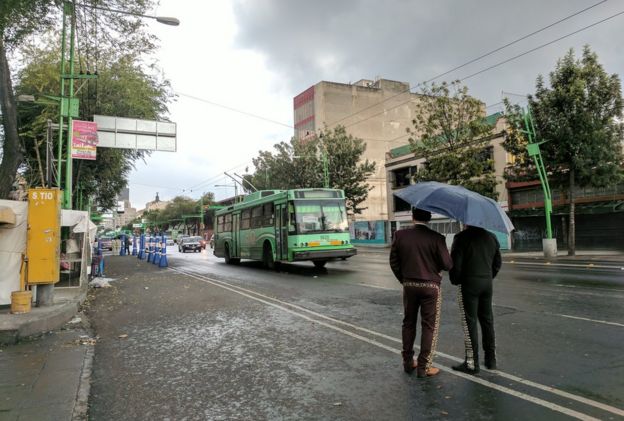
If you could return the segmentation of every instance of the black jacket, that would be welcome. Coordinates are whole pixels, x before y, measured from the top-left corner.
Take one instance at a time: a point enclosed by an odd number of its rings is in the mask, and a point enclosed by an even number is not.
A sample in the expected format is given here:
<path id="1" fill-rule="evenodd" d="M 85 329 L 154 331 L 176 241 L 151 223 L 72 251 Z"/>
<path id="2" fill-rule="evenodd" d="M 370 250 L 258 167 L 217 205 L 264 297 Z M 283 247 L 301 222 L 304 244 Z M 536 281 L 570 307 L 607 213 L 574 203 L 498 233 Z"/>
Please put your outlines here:
<path id="1" fill-rule="evenodd" d="M 443 236 L 424 225 L 416 224 L 413 228 L 396 231 L 390 254 L 390 265 L 393 273 L 402 284 L 406 278 L 440 283 L 441 279 L 440 272 L 451 268 L 452 262 Z"/>
<path id="2" fill-rule="evenodd" d="M 452 284 L 457 285 L 462 284 L 464 281 L 472 279 L 487 279 L 492 280 L 497 274 L 501 268 L 502 262 L 499 242 L 493 234 L 481 228 L 470 226 L 463 231 L 455 235 L 452 247 L 451 254 L 453 262 L 453 267 L 450 273 L 450 279 Z"/>

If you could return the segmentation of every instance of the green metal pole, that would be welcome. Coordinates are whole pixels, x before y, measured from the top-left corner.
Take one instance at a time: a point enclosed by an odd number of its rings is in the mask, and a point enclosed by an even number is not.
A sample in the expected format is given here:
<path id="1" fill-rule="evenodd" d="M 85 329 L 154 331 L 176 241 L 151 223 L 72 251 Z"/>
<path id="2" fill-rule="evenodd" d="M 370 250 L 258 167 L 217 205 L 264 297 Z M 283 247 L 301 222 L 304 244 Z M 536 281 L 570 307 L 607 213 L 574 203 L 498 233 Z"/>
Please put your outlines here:
<path id="1" fill-rule="evenodd" d="M 325 151 L 323 151 L 322 158 L 323 162 L 324 180 L 324 186 L 325 188 L 329 188 L 329 182 L 328 163 L 327 157 Z"/>
<path id="2" fill-rule="evenodd" d="M 67 209 L 72 209 L 72 160 L 71 156 L 72 134 L 72 123 L 71 100 L 74 95 L 74 64 L 75 28 L 76 24 L 74 3 L 70 3 L 71 7 L 70 32 L 70 57 L 69 90 L 68 111 L 69 109 L 68 118 L 67 143 L 67 150 L 66 175 L 64 197 L 64 207 Z"/>
<path id="3" fill-rule="evenodd" d="M 552 239 L 552 228 L 551 224 L 552 204 L 552 198 L 548 180 L 548 175 L 544 165 L 539 146 L 541 142 L 536 142 L 535 135 L 535 128 L 529 106 L 524 116 L 524 121 L 526 130 L 522 131 L 528 135 L 528 141 L 527 150 L 528 154 L 533 160 L 535 164 L 543 191 L 544 199 L 544 204 L 546 223 L 546 238 Z"/>
<path id="4" fill-rule="evenodd" d="M 199 226 L 200 232 L 201 234 L 202 230 L 202 226 L 204 222 L 204 213 L 203 198 L 203 194 L 200 199 L 200 213 L 201 217 Z M 203 235 L 202 236 L 203 238 Z"/>
<path id="5" fill-rule="evenodd" d="M 65 80 L 64 76 L 65 72 L 65 57 L 66 35 L 66 21 L 67 9 L 70 7 L 68 3 L 64 3 L 63 7 L 62 28 L 61 52 L 60 75 L 60 97 L 61 99 L 59 117 L 58 149 L 57 158 L 57 185 L 60 189 L 62 186 L 62 167 L 63 127 L 64 122 L 63 107 L 63 101 L 65 98 Z"/>

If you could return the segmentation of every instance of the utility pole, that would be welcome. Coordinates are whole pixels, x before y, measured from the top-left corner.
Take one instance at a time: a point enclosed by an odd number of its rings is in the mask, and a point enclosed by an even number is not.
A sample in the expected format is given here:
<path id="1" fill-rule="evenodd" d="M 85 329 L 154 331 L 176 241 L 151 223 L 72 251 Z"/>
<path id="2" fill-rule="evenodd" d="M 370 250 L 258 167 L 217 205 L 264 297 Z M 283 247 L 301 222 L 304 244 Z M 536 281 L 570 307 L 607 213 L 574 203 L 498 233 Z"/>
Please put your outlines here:
<path id="1" fill-rule="evenodd" d="M 555 257 L 557 253 L 556 239 L 553 239 L 552 234 L 551 218 L 552 210 L 552 200 L 551 191 L 549 185 L 548 176 L 541 154 L 539 145 L 545 143 L 546 141 L 537 142 L 535 128 L 529 105 L 527 105 L 527 112 L 523 114 L 524 124 L 524 130 L 520 129 L 521 132 L 526 134 L 528 139 L 527 152 L 532 159 L 536 167 L 542 188 L 544 197 L 544 202 L 546 229 L 546 238 L 543 239 L 543 249 L 545 257 Z"/>
<path id="2" fill-rule="evenodd" d="M 67 135 L 66 144 L 65 177 L 63 200 L 63 207 L 66 209 L 72 209 L 72 191 L 73 187 L 71 150 L 72 148 L 72 123 L 73 119 L 79 117 L 79 100 L 75 97 L 74 82 L 75 79 L 84 79 L 97 78 L 97 75 L 74 75 L 75 65 L 75 49 L 76 25 L 75 4 L 71 1 L 65 1 L 63 4 L 62 27 L 60 77 L 60 85 L 61 89 L 60 96 L 59 135 L 57 170 L 57 182 L 59 187 L 63 187 L 62 180 L 62 153 L 64 120 L 67 116 Z M 69 59 L 69 73 L 66 73 L 66 66 L 67 21 L 68 15 L 70 20 Z M 69 91 L 68 96 L 66 93 L 66 79 L 69 84 Z"/>

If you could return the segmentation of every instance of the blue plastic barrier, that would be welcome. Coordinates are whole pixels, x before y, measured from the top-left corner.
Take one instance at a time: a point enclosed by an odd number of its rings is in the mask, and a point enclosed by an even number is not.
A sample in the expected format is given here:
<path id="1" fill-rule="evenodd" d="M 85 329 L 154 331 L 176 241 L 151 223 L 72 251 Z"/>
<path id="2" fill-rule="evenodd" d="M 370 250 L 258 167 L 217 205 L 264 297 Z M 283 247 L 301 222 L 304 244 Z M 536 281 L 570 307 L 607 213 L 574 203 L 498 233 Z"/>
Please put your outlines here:
<path id="1" fill-rule="evenodd" d="M 125 256 L 126 254 L 126 246 L 125 248 L 126 240 L 126 235 L 124 234 L 123 233 L 120 237 L 121 245 L 119 255 L 121 256 Z"/>
<path id="2" fill-rule="evenodd" d="M 158 265 L 161 257 L 161 250 L 160 237 L 156 237 L 155 240 L 155 253 L 152 262 L 154 265 Z"/>
<path id="3" fill-rule="evenodd" d="M 138 252 L 137 257 L 142 260 L 145 258 L 146 251 L 145 250 L 145 235 L 143 234 L 141 234 L 140 239 L 139 248 Z"/>
<path id="4" fill-rule="evenodd" d="M 147 254 L 147 262 L 150 263 L 153 261 L 154 253 L 153 238 L 150 237 L 148 241 Z"/>
<path id="5" fill-rule="evenodd" d="M 132 252 L 132 256 L 136 256 L 137 254 L 137 236 L 133 236 L 133 243 Z"/>
<path id="6" fill-rule="evenodd" d="M 159 263 L 159 267 L 163 268 L 164 267 L 168 267 L 168 264 L 166 252 L 167 245 L 166 240 L 166 236 L 162 236 L 162 252 L 161 257 Z"/>

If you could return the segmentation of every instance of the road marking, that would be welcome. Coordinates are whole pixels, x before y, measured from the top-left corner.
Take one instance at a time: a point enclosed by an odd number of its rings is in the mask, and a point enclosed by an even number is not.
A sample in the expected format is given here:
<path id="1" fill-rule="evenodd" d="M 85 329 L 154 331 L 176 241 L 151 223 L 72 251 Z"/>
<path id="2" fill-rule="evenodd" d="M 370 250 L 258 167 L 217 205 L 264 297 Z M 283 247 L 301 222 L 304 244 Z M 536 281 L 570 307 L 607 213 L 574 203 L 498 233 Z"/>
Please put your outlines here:
<path id="1" fill-rule="evenodd" d="M 370 284 L 360 283 L 355 283 L 355 285 L 364 286 L 372 288 L 387 290 L 401 291 L 400 290 L 399 288 L 395 288 L 379 286 Z"/>
<path id="2" fill-rule="evenodd" d="M 504 261 L 504 263 L 519 265 L 540 266 L 554 266 L 576 268 L 592 268 L 618 270 L 624 270 L 624 267 L 611 265 L 606 265 L 584 264 L 556 263 L 548 262 L 535 262 L 515 261 Z"/>
<path id="3" fill-rule="evenodd" d="M 287 308 L 292 307 L 324 319 L 395 342 L 402 343 L 399 339 L 326 316 L 293 304 L 241 287 L 203 275 L 186 272 L 180 269 L 170 268 L 172 270 L 189 276 L 206 283 L 214 285 L 287 312 L 296 316 L 371 344 L 399 355 L 401 351 L 397 349 L 322 321 L 313 318 Z M 598 420 L 588 415 L 524 393 L 516 391 L 481 378 L 454 371 L 448 367 L 436 364 L 441 370 L 474 382 L 528 401 L 582 420 Z M 500 371 L 491 371 L 491 373 L 517 382 L 521 384 L 529 386 L 589 405 L 624 417 L 624 410 L 547 386 Z M 464 360 L 447 354 L 436 352 L 443 357 L 458 362 Z"/>
<path id="4" fill-rule="evenodd" d="M 622 327 L 624 327 L 624 324 L 613 322 L 592 319 L 575 316 L 568 315 L 562 314 L 548 313 L 550 314 L 562 317 L 573 319 L 588 321 L 598 323 Z"/>

